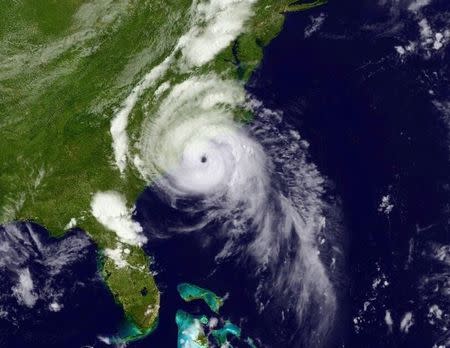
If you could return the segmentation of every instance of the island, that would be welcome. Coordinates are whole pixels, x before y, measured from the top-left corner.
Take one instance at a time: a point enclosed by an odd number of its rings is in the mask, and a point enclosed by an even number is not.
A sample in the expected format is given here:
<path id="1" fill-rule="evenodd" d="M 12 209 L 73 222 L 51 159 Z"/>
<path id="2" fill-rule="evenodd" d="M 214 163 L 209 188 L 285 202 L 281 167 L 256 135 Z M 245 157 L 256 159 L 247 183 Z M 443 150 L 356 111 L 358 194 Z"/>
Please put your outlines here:
<path id="1" fill-rule="evenodd" d="M 218 313 L 224 302 L 224 299 L 220 297 L 211 291 L 189 283 L 182 283 L 177 286 L 177 289 L 182 299 L 188 302 L 195 300 L 203 300 L 214 313 Z"/>
<path id="2" fill-rule="evenodd" d="M 219 347 L 227 346 L 228 342 L 229 336 L 233 336 L 239 338 L 241 337 L 241 329 L 237 326 L 232 323 L 228 320 L 226 320 L 222 328 L 213 330 L 212 331 L 211 333 Z"/>
<path id="3" fill-rule="evenodd" d="M 206 316 L 197 317 L 190 314 L 179 309 L 176 314 L 176 321 L 178 328 L 178 342 L 177 347 L 180 348 L 190 347 L 195 348 L 209 348 L 209 342 L 202 325 L 208 324 L 208 320 Z"/>
<path id="4" fill-rule="evenodd" d="M 176 314 L 176 323 L 178 327 L 178 347 L 191 347 L 206 348 L 211 346 L 210 338 L 212 337 L 215 343 L 220 347 L 231 347 L 230 337 L 234 337 L 241 341 L 241 328 L 234 324 L 229 320 L 223 320 L 222 318 L 212 317 L 208 319 L 207 315 L 195 316 L 190 314 L 182 310 L 178 310 Z M 203 300 L 208 306 L 213 313 L 218 314 L 220 309 L 223 304 L 223 299 L 218 296 L 213 292 L 209 290 L 190 283 L 182 283 L 177 286 L 178 293 L 184 301 L 189 302 L 196 300 Z M 252 338 L 248 337 L 242 341 L 252 348 L 257 348 Z"/>

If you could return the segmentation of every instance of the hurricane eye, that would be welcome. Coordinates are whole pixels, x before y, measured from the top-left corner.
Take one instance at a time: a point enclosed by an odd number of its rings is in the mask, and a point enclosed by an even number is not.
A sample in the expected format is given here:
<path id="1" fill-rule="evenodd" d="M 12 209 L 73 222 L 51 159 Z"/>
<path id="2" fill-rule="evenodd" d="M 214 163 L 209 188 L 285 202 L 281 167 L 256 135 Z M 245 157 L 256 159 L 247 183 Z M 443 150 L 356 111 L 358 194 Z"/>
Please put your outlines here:
<path id="1" fill-rule="evenodd" d="M 201 158 L 201 162 L 204 163 L 208 162 L 207 161 L 207 158 L 204 154 Z"/>

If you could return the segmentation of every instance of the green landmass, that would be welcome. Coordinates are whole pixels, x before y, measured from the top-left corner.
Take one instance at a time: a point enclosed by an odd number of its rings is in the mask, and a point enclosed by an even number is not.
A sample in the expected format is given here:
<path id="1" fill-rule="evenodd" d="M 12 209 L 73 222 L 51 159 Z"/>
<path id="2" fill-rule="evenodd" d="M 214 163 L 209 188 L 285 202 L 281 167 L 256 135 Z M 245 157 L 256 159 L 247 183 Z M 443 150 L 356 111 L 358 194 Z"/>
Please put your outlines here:
<path id="1" fill-rule="evenodd" d="M 24 0 L 20 1 L 0 0 L 0 124 L 0 224 L 18 221 L 33 221 L 45 227 L 54 236 L 63 236 L 68 229 L 78 227 L 86 231 L 101 251 L 117 248 L 117 236 L 98 222 L 90 213 L 90 203 L 95 192 L 114 190 L 125 196 L 130 209 L 147 184 L 132 164 L 121 174 L 114 165 L 110 128 L 111 120 L 123 101 L 143 75 L 169 55 L 179 38 L 189 25 L 189 10 L 192 0 L 38 0 Z M 264 47 L 280 32 L 286 11 L 305 9 L 298 5 L 289 8 L 290 0 L 260 0 L 254 6 L 255 14 L 249 22 L 244 33 L 212 61 L 198 69 L 207 72 L 214 72 L 224 77 L 237 79 L 245 83 L 261 60 Z M 143 333 L 153 328 L 157 320 L 160 297 L 158 289 L 150 270 L 150 259 L 139 246 L 129 246 L 130 253 L 123 256 L 128 267 L 120 267 L 107 256 L 100 262 L 102 274 L 115 299 L 123 308 L 127 316 Z M 145 113 L 157 107 L 152 97 L 155 91 L 153 87 L 145 91 L 131 113 L 128 131 L 131 142 L 137 140 Z M 171 72 L 172 81 L 182 80 L 183 72 Z M 246 121 L 250 116 L 243 111 L 239 118 Z"/>
<path id="2" fill-rule="evenodd" d="M 220 297 L 210 290 L 199 287 L 193 284 L 187 283 L 182 283 L 177 286 L 177 289 L 181 297 L 184 301 L 188 302 L 196 300 L 203 300 L 213 312 L 218 313 L 224 302 L 224 298 Z"/>
<path id="3" fill-rule="evenodd" d="M 113 260 L 107 257 L 102 257 L 104 265 L 100 267 L 104 278 L 116 300 L 125 310 L 127 321 L 131 323 L 128 327 L 130 328 L 134 326 L 133 334 L 128 334 L 124 337 L 142 337 L 148 335 L 156 327 L 160 303 L 160 294 L 154 279 L 149 272 L 148 262 L 148 257 L 140 247 L 129 247 L 131 251 L 129 256 L 124 258 L 127 263 L 133 267 L 117 268 Z"/>

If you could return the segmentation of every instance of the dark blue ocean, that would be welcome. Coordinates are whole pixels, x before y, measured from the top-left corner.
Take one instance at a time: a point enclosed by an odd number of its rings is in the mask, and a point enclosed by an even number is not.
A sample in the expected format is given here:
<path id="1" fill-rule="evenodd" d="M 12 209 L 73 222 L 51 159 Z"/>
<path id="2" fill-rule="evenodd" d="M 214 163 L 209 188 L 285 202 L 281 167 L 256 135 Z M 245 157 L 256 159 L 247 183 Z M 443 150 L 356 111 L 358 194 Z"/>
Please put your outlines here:
<path id="1" fill-rule="evenodd" d="M 333 185 L 327 198 L 339 200 L 342 207 L 346 258 L 339 318 L 329 347 L 382 348 L 398 347 L 431 348 L 438 339 L 440 329 L 428 321 L 430 305 L 448 308 L 450 302 L 431 289 L 440 284 L 435 275 L 447 272 L 432 256 L 435 246 L 449 244 L 450 206 L 449 127 L 437 103 L 450 97 L 448 47 L 426 56 L 423 52 L 401 55 L 394 48 L 420 39 L 416 17 L 400 4 L 360 2 L 343 0 L 307 12 L 288 14 L 283 31 L 265 50 L 263 62 L 247 85 L 247 91 L 270 109 L 283 111 L 284 119 L 295 127 L 309 144 L 310 159 Z M 278 322 L 269 310 L 260 315 L 253 299 L 258 284 L 253 278 L 251 261 L 237 264 L 231 261 L 216 262 L 215 257 L 225 241 L 213 235 L 218 225 L 210 224 L 200 232 L 174 238 L 151 238 L 145 249 L 156 260 L 152 267 L 162 294 L 159 326 L 152 335 L 138 342 L 130 343 L 129 347 L 175 347 L 177 336 L 175 313 L 180 308 L 195 314 L 211 314 L 203 303 L 183 303 L 176 292 L 176 284 L 190 282 L 228 296 L 220 316 L 242 327 L 244 337 L 253 337 L 261 346 L 275 348 L 298 348 L 299 332 L 294 319 Z M 70 288 L 62 300 L 64 307 L 57 313 L 46 310 L 38 301 L 33 311 L 25 308 L 16 313 L 17 321 L 0 320 L 0 347 L 17 348 L 105 347 L 97 336 L 112 336 L 118 329 L 124 317 L 97 274 L 97 254 L 91 242 L 86 241 L 83 257 L 67 266 L 58 286 Z M 193 223 L 197 216 L 182 216 L 162 201 L 152 188 L 147 188 L 136 203 L 136 218 L 148 233 L 151 228 L 168 229 L 175 221 Z M 443 1 L 435 1 L 425 16 L 439 25 L 438 14 L 450 9 Z M 42 235 L 42 243 L 56 244 L 61 242 L 47 237 L 44 230 L 34 225 L 33 230 Z M 408 312 L 413 314 L 414 324 L 406 331 L 400 325 Z M 388 212 L 379 207 L 383 198 L 388 196 L 392 209 Z M 324 20 L 311 34 L 304 34 L 318 21 Z M 29 268 L 40 267 L 41 262 L 30 263 Z M 72 231 L 80 239 L 83 232 Z"/>

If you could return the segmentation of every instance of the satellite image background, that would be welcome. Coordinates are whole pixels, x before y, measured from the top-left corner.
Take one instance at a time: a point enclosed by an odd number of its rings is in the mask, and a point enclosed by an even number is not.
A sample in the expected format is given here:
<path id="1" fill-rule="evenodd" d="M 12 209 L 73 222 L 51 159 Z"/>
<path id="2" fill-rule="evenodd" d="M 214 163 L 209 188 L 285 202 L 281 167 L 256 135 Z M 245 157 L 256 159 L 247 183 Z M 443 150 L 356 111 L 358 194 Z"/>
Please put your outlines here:
<path id="1" fill-rule="evenodd" d="M 117 0 L 13 1 L 0 1 L 0 304 L 0 347 L 227 347 L 419 347 L 442 348 L 450 346 L 450 272 L 449 218 L 450 100 L 449 74 L 450 6 L 444 0 L 317 1 L 308 4 L 266 0 L 138 1 Z"/>

